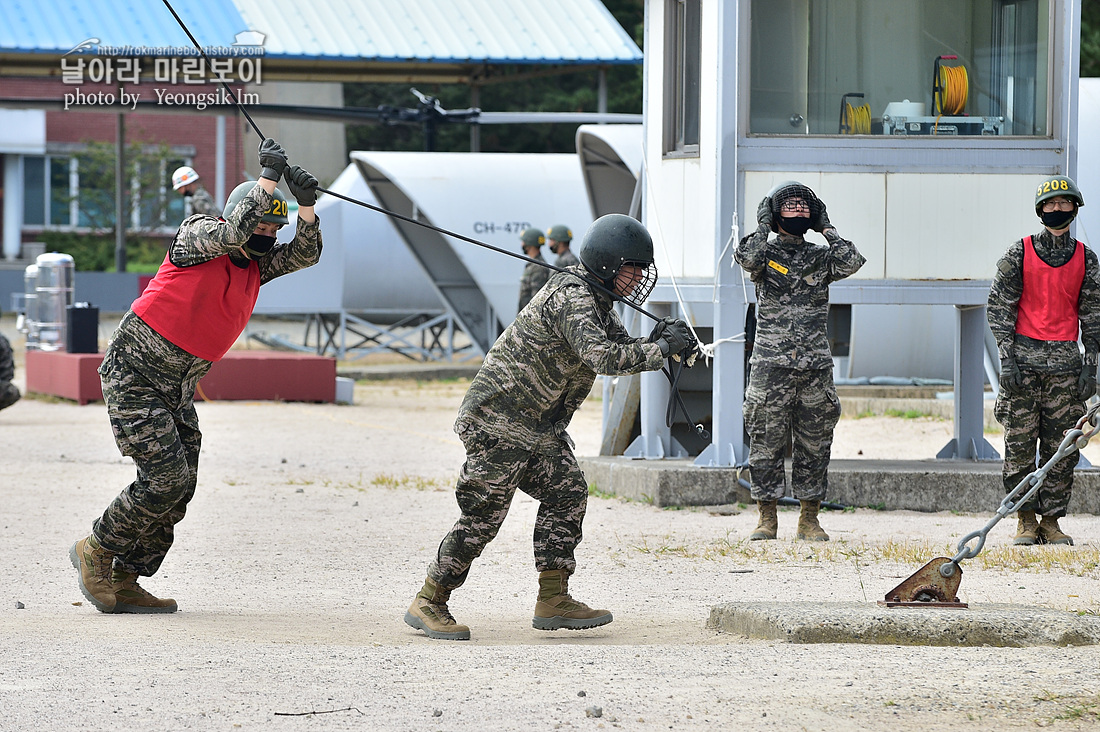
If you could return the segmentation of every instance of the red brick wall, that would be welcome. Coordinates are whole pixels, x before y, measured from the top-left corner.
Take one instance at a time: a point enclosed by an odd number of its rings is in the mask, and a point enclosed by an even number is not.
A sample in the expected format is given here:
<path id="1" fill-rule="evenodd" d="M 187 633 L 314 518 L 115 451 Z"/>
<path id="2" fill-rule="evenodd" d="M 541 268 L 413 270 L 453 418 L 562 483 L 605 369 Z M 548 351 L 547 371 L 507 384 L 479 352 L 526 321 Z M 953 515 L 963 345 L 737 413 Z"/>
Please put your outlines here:
<path id="1" fill-rule="evenodd" d="M 126 112 L 126 142 L 193 146 L 196 152 L 193 163 L 208 190 L 214 195 L 216 167 L 216 118 L 214 113 L 155 113 L 143 112 Z M 46 116 L 46 137 L 48 143 L 76 143 L 90 141 L 115 142 L 118 107 L 75 106 L 69 110 L 48 110 Z M 255 169 L 256 136 L 242 115 L 227 116 L 226 127 L 226 195 L 238 183 L 244 180 L 243 171 Z M 60 78 L 24 78 L 0 77 L 0 97 L 46 99 L 62 102 L 66 93 L 72 93 L 78 88 L 85 94 L 113 92 L 118 97 L 118 87 L 87 83 L 77 87 L 63 83 Z M 137 85 L 124 85 L 128 94 L 139 93 L 143 101 L 156 99 L 155 88 L 166 89 L 174 93 L 211 93 L 222 87 L 218 85 L 169 85 L 161 82 L 143 81 Z M 163 107 L 178 110 L 186 107 Z"/>

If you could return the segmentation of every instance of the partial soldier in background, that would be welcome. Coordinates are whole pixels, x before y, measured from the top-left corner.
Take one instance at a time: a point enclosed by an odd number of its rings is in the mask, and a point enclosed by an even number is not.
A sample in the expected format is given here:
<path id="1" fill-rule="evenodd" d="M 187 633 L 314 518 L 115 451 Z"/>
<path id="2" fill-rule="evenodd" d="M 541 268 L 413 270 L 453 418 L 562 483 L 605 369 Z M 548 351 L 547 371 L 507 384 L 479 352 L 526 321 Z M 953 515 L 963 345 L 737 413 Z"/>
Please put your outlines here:
<path id="1" fill-rule="evenodd" d="M 987 303 L 988 322 L 997 342 L 1001 369 L 995 415 L 1005 430 L 1004 485 L 1007 494 L 1035 469 L 1036 441 L 1041 465 L 1056 453 L 1065 431 L 1072 428 L 1085 410 L 1085 402 L 1096 393 L 1097 361 L 1100 350 L 1100 267 L 1096 253 L 1070 235 L 1069 228 L 1084 198 L 1072 178 L 1054 175 L 1038 184 L 1034 207 L 1044 229 L 1013 243 L 998 262 Z M 1051 467 L 1035 498 L 1020 507 L 1014 545 L 1073 544 L 1072 538 L 1061 530 L 1058 520 L 1066 514 L 1073 486 L 1075 459 L 1063 459 Z M 1078 344 L 1079 330 L 1084 356 Z"/>
<path id="2" fill-rule="evenodd" d="M 14 355 L 9 340 L 0 332 L 0 410 L 4 409 L 13 405 L 22 397 L 18 388 L 12 382 L 14 378 Z"/>
<path id="3" fill-rule="evenodd" d="M 519 299 L 517 312 L 522 311 L 535 295 L 548 281 L 551 270 L 544 266 L 534 263 L 528 263 L 525 267 L 521 278 Z M 545 236 L 541 230 L 534 228 L 527 228 L 521 234 L 521 244 L 524 255 L 538 262 L 546 263 L 541 254 L 541 248 L 545 241 Z"/>
<path id="4" fill-rule="evenodd" d="M 199 181 L 200 177 L 194 169 L 188 166 L 183 166 L 176 169 L 172 175 L 173 189 L 181 194 L 185 201 L 185 218 L 195 214 L 200 214 L 218 217 L 223 212 L 217 206 L 211 195 L 207 192 Z"/>
<path id="5" fill-rule="evenodd" d="M 111 339 L 99 371 L 111 426 L 120 452 L 133 458 L 138 475 L 92 524 L 91 534 L 73 544 L 69 555 L 78 572 L 80 590 L 93 606 L 105 613 L 172 613 L 178 608 L 175 600 L 154 597 L 137 583 L 137 577 L 155 575 L 173 542 L 175 524 L 182 520 L 196 487 L 201 435 L 193 400 L 197 383 L 234 343 L 251 317 L 260 286 L 275 278 L 317 263 L 323 246 L 315 210 L 317 179 L 299 166 L 288 167 L 285 150 L 273 140 L 265 139 L 259 146 L 260 179 L 237 185 L 227 201 L 223 219 L 194 214 L 182 223 L 157 274 L 123 318 Z M 276 232 L 288 222 L 286 198 L 274 186 L 283 175 L 299 206 L 296 235 L 289 243 L 276 243 Z"/>
<path id="6" fill-rule="evenodd" d="M 542 630 L 591 628 L 612 622 L 612 614 L 573 599 L 568 592 L 568 579 L 576 568 L 574 551 L 581 540 L 588 493 L 587 482 L 578 465 L 566 429 L 573 415 L 591 391 L 596 374 L 628 374 L 659 369 L 668 355 L 688 354 L 697 346 L 686 323 L 669 319 L 659 322 L 647 339 L 630 337 L 613 309 L 613 298 L 593 282 L 638 305 L 646 300 L 656 281 L 652 239 L 644 227 L 633 218 L 613 213 L 597 220 L 583 237 L 579 265 L 555 274 L 493 345 L 464 398 L 455 425 L 467 453 L 455 491 L 462 515 L 440 544 L 423 586 L 405 614 L 405 622 L 436 639 L 465 640 L 470 638 L 469 626 L 458 624 L 447 607 L 451 593 L 465 582 L 472 563 L 499 531 L 517 488 L 540 502 L 532 539 L 539 586 L 532 624 Z"/>
<path id="7" fill-rule="evenodd" d="M 750 540 L 771 540 L 778 536 L 777 502 L 785 493 L 784 457 L 789 434 L 793 434 L 792 494 L 802 505 L 795 538 L 810 541 L 830 540 L 817 519 L 820 505 L 827 495 L 829 462 L 834 429 L 842 411 L 833 380 L 833 364 L 826 332 L 830 284 L 853 274 L 867 261 L 850 241 L 841 238 L 829 220 L 824 203 L 807 186 L 791 181 L 779 184 L 758 206 L 758 230 L 742 239 L 735 251 L 735 258 L 754 281 L 757 298 L 756 336 L 750 362 L 751 370 L 743 408 L 745 425 L 750 437 L 749 462 L 752 498 L 759 504 L 759 522 Z M 803 239 L 810 228 L 823 234 L 828 245 L 816 245 Z"/>
<path id="8" fill-rule="evenodd" d="M 563 224 L 551 226 L 547 233 L 547 241 L 548 247 L 557 257 L 555 267 L 564 268 L 579 264 L 579 259 L 570 251 L 570 244 L 573 237 L 571 230 Z"/>

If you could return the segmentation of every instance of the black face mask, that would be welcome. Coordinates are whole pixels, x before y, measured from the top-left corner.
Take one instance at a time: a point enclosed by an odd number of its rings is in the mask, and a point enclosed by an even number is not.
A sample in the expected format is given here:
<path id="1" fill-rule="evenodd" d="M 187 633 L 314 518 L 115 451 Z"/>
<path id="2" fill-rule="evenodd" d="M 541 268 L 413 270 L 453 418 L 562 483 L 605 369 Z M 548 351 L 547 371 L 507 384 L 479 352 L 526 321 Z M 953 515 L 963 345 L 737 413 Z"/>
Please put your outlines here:
<path id="1" fill-rule="evenodd" d="M 783 231 L 794 236 L 803 236 L 810 228 L 811 220 L 807 217 L 792 217 L 780 216 L 780 220 L 779 225 Z"/>
<path id="2" fill-rule="evenodd" d="M 1044 225 L 1054 230 L 1060 230 L 1067 227 L 1077 214 L 1076 210 L 1068 211 L 1063 211 L 1058 210 L 1054 211 L 1041 213 L 1041 219 Z"/>
<path id="3" fill-rule="evenodd" d="M 253 233 L 243 247 L 250 257 L 254 259 L 264 256 L 271 250 L 276 241 L 276 236 L 269 236 Z"/>

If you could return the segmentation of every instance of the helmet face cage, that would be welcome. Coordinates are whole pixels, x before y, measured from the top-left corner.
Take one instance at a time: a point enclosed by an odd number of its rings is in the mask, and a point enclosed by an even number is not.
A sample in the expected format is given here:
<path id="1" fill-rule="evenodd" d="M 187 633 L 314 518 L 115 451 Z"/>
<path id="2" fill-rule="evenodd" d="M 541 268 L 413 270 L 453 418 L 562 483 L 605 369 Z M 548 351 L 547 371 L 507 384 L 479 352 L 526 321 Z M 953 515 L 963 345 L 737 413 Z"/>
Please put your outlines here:
<path id="1" fill-rule="evenodd" d="M 641 306 L 649 297 L 657 283 L 658 275 L 656 264 L 652 262 L 641 262 L 627 261 L 622 263 L 616 272 L 615 276 L 611 278 L 609 289 L 622 299 L 637 306 Z M 630 288 L 625 294 L 619 294 L 620 274 L 625 266 L 637 267 L 638 274 L 631 280 L 621 282 L 623 289 Z"/>
<path id="2" fill-rule="evenodd" d="M 778 232 L 778 226 L 783 204 L 793 199 L 800 199 L 808 205 L 811 220 L 820 216 L 824 209 L 824 205 L 809 187 L 796 182 L 788 182 L 777 187 L 770 195 L 773 218 L 771 228 L 773 232 Z"/>

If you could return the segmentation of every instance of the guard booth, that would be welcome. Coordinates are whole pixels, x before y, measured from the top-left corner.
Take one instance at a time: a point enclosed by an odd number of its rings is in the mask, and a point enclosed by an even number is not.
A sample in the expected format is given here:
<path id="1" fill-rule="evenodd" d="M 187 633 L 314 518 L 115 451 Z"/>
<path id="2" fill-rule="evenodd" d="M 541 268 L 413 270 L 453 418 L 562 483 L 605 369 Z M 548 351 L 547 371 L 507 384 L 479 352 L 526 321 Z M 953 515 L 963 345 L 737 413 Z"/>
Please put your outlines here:
<path id="1" fill-rule="evenodd" d="M 909 332 L 902 321 L 877 333 L 876 348 L 893 349 L 931 341 L 951 343 L 954 352 L 955 436 L 938 457 L 988 460 L 998 457 L 982 436 L 983 382 L 996 383 L 996 365 L 987 352 L 985 302 L 996 261 L 1012 241 L 1042 229 L 1033 211 L 1034 186 L 1044 175 L 1077 175 L 1077 102 L 1081 0 L 831 0 L 827 3 L 808 0 L 646 0 L 646 93 L 642 175 L 642 219 L 654 236 L 661 280 L 650 301 L 651 309 L 682 312 L 715 347 L 711 408 L 712 440 L 694 459 L 698 466 L 739 466 L 748 460 L 742 419 L 746 318 L 755 290 L 731 257 L 738 239 L 755 228 L 756 205 L 775 183 L 793 178 L 816 190 L 841 234 L 856 244 L 868 261 L 854 277 L 831 285 L 831 303 L 855 323 L 863 306 L 953 306 L 955 327 L 948 332 Z M 663 424 L 668 385 L 659 373 L 642 377 L 641 435 L 632 447 L 634 456 L 653 458 L 688 454 Z"/>

